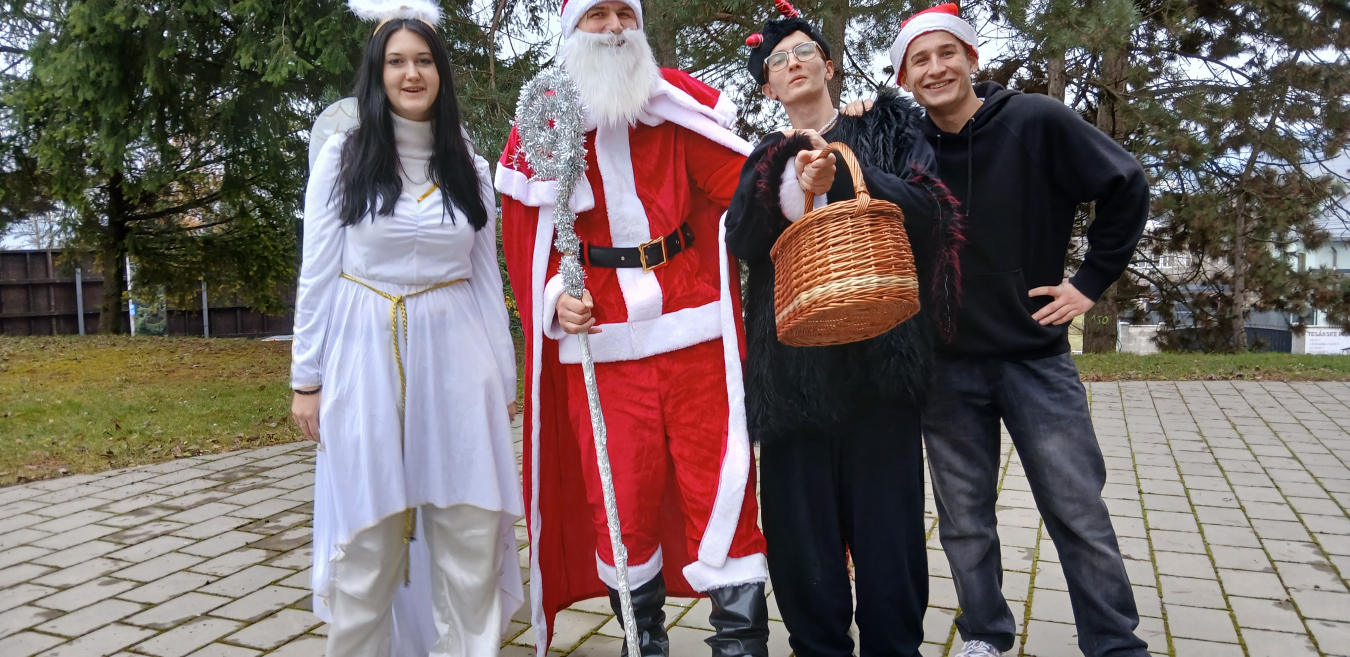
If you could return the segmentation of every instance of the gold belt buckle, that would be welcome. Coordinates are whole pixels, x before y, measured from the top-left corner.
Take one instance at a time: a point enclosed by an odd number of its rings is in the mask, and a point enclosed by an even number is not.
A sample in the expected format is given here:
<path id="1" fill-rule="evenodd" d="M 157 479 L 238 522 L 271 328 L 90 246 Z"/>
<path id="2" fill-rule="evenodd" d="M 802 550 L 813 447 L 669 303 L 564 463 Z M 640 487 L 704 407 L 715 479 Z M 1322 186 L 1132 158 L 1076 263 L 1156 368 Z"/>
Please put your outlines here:
<path id="1" fill-rule="evenodd" d="M 669 261 L 669 257 L 665 242 L 666 236 L 662 236 L 644 243 L 639 246 L 639 255 L 643 274 L 665 266 Z M 658 243 L 661 245 L 662 255 L 662 261 L 654 266 L 648 266 L 646 247 Z"/>

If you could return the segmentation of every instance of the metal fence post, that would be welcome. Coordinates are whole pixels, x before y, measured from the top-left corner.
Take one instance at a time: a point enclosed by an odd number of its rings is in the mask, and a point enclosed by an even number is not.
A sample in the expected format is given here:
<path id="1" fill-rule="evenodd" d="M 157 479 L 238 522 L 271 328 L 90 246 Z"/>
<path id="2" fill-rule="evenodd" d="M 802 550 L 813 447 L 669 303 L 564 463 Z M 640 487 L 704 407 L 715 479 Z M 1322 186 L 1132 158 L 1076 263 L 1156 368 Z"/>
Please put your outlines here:
<path id="1" fill-rule="evenodd" d="M 83 336 L 86 335 L 83 297 L 82 286 L 82 270 L 76 267 L 75 272 L 76 304 L 77 304 L 78 323 L 79 335 Z"/>
<path id="2" fill-rule="evenodd" d="M 207 286 L 203 277 L 201 281 L 201 290 L 203 321 L 203 336 L 210 339 L 209 312 Z"/>

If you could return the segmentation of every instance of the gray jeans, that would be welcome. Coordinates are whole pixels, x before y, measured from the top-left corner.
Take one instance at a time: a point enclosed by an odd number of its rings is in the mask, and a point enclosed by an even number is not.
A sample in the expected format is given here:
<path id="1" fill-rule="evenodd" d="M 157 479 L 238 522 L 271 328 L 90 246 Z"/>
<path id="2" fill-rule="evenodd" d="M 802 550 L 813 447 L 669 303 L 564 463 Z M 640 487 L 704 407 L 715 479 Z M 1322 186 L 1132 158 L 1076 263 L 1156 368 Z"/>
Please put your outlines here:
<path id="1" fill-rule="evenodd" d="M 977 358 L 938 358 L 935 382 L 923 414 L 924 435 L 939 519 L 940 540 L 953 572 L 961 613 L 955 620 L 963 640 L 982 640 L 1006 651 L 1013 646 L 1017 624 L 1002 593 L 1002 564 L 995 512 L 1000 461 L 1000 418 L 1006 426 L 1027 476 L 1033 496 L 1060 557 L 1077 626 L 1079 648 L 1090 657 L 1147 656 L 1147 644 L 1133 633 L 1138 624 L 1136 605 L 1106 505 L 1100 496 L 1105 482 L 1105 465 L 1090 419 L 1085 391 L 1071 357 L 1067 354 L 1037 360 L 1007 361 Z"/>

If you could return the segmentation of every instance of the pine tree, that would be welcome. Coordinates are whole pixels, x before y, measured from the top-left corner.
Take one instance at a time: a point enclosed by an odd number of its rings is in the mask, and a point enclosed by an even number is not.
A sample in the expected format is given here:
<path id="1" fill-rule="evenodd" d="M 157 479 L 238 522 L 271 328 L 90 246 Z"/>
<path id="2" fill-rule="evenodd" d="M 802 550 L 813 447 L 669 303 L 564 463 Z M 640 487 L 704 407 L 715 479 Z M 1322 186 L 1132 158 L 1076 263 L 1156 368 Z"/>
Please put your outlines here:
<path id="1" fill-rule="evenodd" d="M 1342 325 L 1350 310 L 1339 274 L 1327 271 L 1300 272 L 1285 254 L 1297 242 L 1316 249 L 1328 236 L 1315 223 L 1344 186 L 1319 164 L 1344 152 L 1350 128 L 1350 11 L 1340 2 L 1142 0 L 1128 4 L 1112 0 L 1057 0 L 1047 3 L 1010 4 L 1002 22 L 1014 30 L 1011 46 L 985 73 L 1025 91 L 1047 91 L 1062 55 L 1067 102 L 1138 156 L 1150 173 L 1154 191 L 1153 224 L 1129 273 L 1087 318 L 1105 316 L 1147 300 L 1164 318 L 1163 346 L 1170 348 L 1247 349 L 1243 315 L 1249 310 L 1288 312 L 1300 317 L 1317 307 Z M 1131 26 L 1123 49 L 1112 44 L 1122 25 Z"/>
<path id="2" fill-rule="evenodd" d="M 7 129 L 45 178 L 45 194 L 71 216 L 74 246 L 95 252 L 104 273 L 103 318 L 120 315 L 127 257 L 137 260 L 137 282 L 182 300 L 194 294 L 203 276 L 261 310 L 275 310 L 295 271 L 295 235 L 307 160 L 304 136 L 324 89 L 349 76 L 360 27 L 338 1 L 275 3 L 257 0 L 237 1 L 49 0 L 49 22 L 26 50 L 27 76 L 6 82 L 3 101 L 13 113 Z M 118 332 L 118 321 L 101 321 L 100 332 Z"/>
<path id="3" fill-rule="evenodd" d="M 0 16 L 0 45 L 17 44 L 0 52 L 16 62 L 0 91 L 7 114 L 0 115 L 0 220 L 58 206 L 68 218 L 75 248 L 94 251 L 104 272 L 103 317 L 118 317 L 125 290 L 124 262 L 136 261 L 136 284 L 189 304 L 202 279 L 258 310 L 277 310 L 296 273 L 297 230 L 307 172 L 307 137 L 316 113 L 351 88 L 355 65 L 373 28 L 352 16 L 343 0 L 284 1 L 280 0 L 49 0 L 31 4 L 14 0 L 10 13 Z M 466 125 L 483 153 L 499 152 L 507 134 L 518 88 L 539 56 L 533 49 L 507 62 L 497 61 L 493 43 L 511 33 L 517 14 L 538 21 L 539 9 L 510 10 L 505 0 L 484 7 L 469 0 L 448 1 L 443 33 L 452 56 Z M 106 320 L 99 330 L 116 333 L 119 323 Z"/>

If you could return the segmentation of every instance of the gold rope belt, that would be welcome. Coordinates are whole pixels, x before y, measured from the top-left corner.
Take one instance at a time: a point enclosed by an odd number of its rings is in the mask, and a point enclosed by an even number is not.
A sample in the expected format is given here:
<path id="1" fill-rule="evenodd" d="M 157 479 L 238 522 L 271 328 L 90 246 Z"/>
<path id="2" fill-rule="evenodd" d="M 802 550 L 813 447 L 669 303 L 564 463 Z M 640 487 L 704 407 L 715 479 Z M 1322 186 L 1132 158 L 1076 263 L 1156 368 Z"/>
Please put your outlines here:
<path id="1" fill-rule="evenodd" d="M 468 279 L 459 279 L 438 283 L 417 291 L 400 295 L 392 295 L 376 288 L 371 285 L 344 272 L 341 277 L 358 284 L 386 299 L 391 302 L 390 314 L 392 347 L 400 378 L 400 414 L 406 405 L 406 377 L 399 344 L 399 327 L 401 322 L 403 337 L 407 340 L 407 320 L 406 299 L 432 291 L 461 283 Z M 404 534 L 405 554 L 405 584 L 410 583 L 410 544 L 414 538 L 417 514 L 416 507 L 405 508 L 405 530 Z M 402 421 L 400 431 L 400 442 L 401 456 L 405 452 Z"/>

